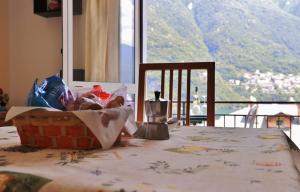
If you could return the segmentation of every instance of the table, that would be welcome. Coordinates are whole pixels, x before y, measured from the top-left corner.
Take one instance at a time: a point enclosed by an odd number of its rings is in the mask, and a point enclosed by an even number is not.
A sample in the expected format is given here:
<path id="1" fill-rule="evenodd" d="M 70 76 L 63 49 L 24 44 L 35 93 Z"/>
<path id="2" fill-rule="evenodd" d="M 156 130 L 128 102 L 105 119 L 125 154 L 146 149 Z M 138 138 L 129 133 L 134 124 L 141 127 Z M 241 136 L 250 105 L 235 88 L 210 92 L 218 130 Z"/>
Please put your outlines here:
<path id="1" fill-rule="evenodd" d="M 105 151 L 98 150 L 94 151 L 77 151 L 46 149 L 42 150 L 18 146 L 19 140 L 15 127 L 2 127 L 0 131 L 0 190 L 16 188 L 20 191 L 38 191 L 42 192 L 65 191 L 114 191 L 171 192 L 189 191 L 193 192 L 206 191 L 226 191 L 235 192 L 245 191 L 300 192 L 300 176 L 295 167 L 285 137 L 279 129 L 237 129 L 202 127 L 179 127 L 170 130 L 171 139 L 164 141 L 155 141 L 135 139 L 125 140 L 121 146 Z"/>

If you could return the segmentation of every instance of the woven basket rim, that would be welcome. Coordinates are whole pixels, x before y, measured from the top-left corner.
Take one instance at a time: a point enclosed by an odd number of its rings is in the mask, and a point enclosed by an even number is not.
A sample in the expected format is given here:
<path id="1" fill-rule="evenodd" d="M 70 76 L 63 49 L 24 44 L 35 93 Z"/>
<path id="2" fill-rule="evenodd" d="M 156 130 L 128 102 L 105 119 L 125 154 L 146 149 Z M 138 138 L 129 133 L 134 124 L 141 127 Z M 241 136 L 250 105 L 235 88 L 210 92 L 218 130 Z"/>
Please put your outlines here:
<path id="1" fill-rule="evenodd" d="M 12 119 L 13 123 L 14 121 L 18 121 L 21 122 L 18 119 L 21 117 L 28 117 L 29 115 L 30 119 L 32 117 L 45 117 L 50 119 L 53 118 L 61 117 L 62 118 L 66 117 L 70 118 L 75 119 L 80 122 L 81 126 L 83 125 L 89 129 L 85 123 L 73 113 L 69 111 L 55 111 L 37 110 L 32 110 L 20 114 L 16 116 Z"/>
<path id="2" fill-rule="evenodd" d="M 66 127 L 78 126 L 83 128 L 89 130 L 90 133 L 88 135 L 85 131 L 84 135 L 78 135 L 77 137 L 71 136 L 78 139 L 82 137 L 96 139 L 101 147 L 101 144 L 94 134 L 86 124 L 73 113 L 69 111 L 57 111 L 37 110 L 31 110 L 18 115 L 12 119 L 15 127 L 17 128 L 19 136 L 21 137 L 21 143 L 22 141 L 22 132 L 23 126 L 29 126 L 38 127 L 38 129 L 43 129 L 49 125 L 52 126 L 58 126 L 66 131 Z M 79 146 L 68 147 L 65 149 L 94 149 L 95 145 L 85 148 L 77 147 Z M 57 135 L 58 136 L 52 135 L 53 136 L 47 135 L 41 135 L 54 139 L 56 139 L 62 136 Z M 24 145 L 38 147 L 36 143 L 34 145 L 26 142 L 26 144 L 22 143 Z M 36 142 L 36 137 L 42 136 L 40 135 L 33 135 L 29 138 L 34 138 L 35 143 Z M 49 146 L 49 148 L 65 148 L 58 145 L 57 147 Z M 63 135 L 63 136 L 70 137 L 70 135 Z M 53 124 L 55 120 L 56 124 Z"/>

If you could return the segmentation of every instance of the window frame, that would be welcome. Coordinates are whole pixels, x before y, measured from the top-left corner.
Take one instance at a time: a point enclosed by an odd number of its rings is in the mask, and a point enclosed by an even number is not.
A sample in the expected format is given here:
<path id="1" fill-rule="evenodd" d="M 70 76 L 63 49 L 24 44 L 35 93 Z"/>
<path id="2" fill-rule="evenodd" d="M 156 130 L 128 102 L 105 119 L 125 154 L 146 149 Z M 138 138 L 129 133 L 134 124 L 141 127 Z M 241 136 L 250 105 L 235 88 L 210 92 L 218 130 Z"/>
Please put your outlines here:
<path id="1" fill-rule="evenodd" d="M 73 21 L 73 0 L 63 0 L 63 71 L 63 78 L 71 89 L 76 89 L 76 87 L 89 88 L 96 84 L 100 84 L 106 91 L 110 92 L 115 90 L 119 88 L 123 85 L 126 85 L 128 88 L 128 93 L 137 95 L 139 63 L 140 63 L 140 26 L 139 28 L 140 20 L 140 3 L 143 0 L 134 0 L 135 9 L 134 12 L 135 21 L 134 24 L 134 39 L 135 49 L 134 53 L 135 57 L 135 73 L 134 71 L 135 78 L 135 82 L 131 84 L 127 83 L 121 83 L 99 82 L 82 82 L 73 80 Z"/>

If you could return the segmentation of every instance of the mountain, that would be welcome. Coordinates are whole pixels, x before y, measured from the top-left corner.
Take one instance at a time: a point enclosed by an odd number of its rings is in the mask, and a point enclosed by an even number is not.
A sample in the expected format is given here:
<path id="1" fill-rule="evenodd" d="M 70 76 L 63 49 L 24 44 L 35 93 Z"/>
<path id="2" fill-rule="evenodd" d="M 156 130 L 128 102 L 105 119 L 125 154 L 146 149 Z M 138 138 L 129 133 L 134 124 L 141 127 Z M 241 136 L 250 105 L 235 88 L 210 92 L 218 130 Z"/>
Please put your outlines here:
<path id="1" fill-rule="evenodd" d="M 183 1 L 179 0 L 153 0 L 149 1 L 145 1 L 147 9 L 146 11 L 147 15 L 147 22 L 146 26 L 147 36 L 147 49 L 146 62 L 150 63 L 169 62 L 200 61 L 210 61 L 214 60 L 209 51 L 207 46 L 206 46 L 203 34 L 196 21 L 192 13 L 185 5 Z M 240 98 L 242 97 L 235 93 L 233 89 L 226 85 L 222 77 L 218 74 L 216 74 L 217 78 L 216 79 L 217 83 L 221 88 L 216 90 L 217 92 L 218 99 L 223 100 L 228 100 L 231 98 Z M 201 87 L 205 82 L 194 78 L 193 80 L 192 89 L 197 86 L 201 89 Z M 153 74 L 152 82 L 153 82 L 159 78 L 159 74 Z M 148 82 L 154 86 L 154 83 Z"/>
<path id="2" fill-rule="evenodd" d="M 147 9 L 146 11 L 147 15 L 147 37 L 147 62 L 164 62 L 175 61 L 179 62 L 184 61 L 204 61 L 211 60 L 211 58 L 206 45 L 205 45 L 202 33 L 193 17 L 191 13 L 180 0 L 152 0 L 148 1 L 145 1 Z"/>
<path id="3" fill-rule="evenodd" d="M 300 70 L 300 14 L 299 10 L 300 0 L 185 0 L 148 0 L 146 12 L 147 16 L 147 62 L 170 62 L 193 61 L 216 61 L 217 65 L 216 84 L 217 100 L 230 100 L 239 99 L 243 100 L 249 97 L 251 93 L 243 92 L 232 87 L 226 82 L 230 79 L 241 79 L 244 73 L 248 72 L 252 73 L 258 70 L 265 72 L 269 72 L 289 74 L 298 74 Z M 261 101 L 271 96 L 258 93 L 257 95 Z M 279 95 L 276 99 L 285 99 L 288 97 Z"/>
<path id="4" fill-rule="evenodd" d="M 205 42 L 211 54 L 216 60 L 226 65 L 231 65 L 240 70 L 253 72 L 257 69 L 264 71 L 269 71 L 285 73 L 293 73 L 300 70 L 300 19 L 292 15 L 282 11 L 273 1 L 263 0 L 231 0 L 227 1 L 217 0 L 193 0 L 194 8 L 193 10 L 194 18 L 204 34 Z"/>

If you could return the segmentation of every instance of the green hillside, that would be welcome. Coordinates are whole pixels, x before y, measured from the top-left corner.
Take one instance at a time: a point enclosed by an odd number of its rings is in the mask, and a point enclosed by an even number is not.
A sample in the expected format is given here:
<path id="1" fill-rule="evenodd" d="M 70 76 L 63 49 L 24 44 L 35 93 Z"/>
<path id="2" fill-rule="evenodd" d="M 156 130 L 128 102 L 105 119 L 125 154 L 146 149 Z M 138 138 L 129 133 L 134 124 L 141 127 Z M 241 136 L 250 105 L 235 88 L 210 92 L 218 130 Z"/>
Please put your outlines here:
<path id="1" fill-rule="evenodd" d="M 168 62 L 200 61 L 215 61 L 209 52 L 204 40 L 202 32 L 199 28 L 195 20 L 194 20 L 192 12 L 188 9 L 182 1 L 178 0 L 152 0 L 148 1 L 147 10 L 148 19 L 147 28 L 147 62 L 151 63 Z M 232 88 L 228 87 L 221 76 L 217 74 L 216 82 L 220 88 L 215 91 L 222 94 L 216 94 L 218 100 L 229 100 L 232 98 L 240 99 L 241 97 L 232 90 Z M 206 94 L 205 90 L 200 87 L 206 83 L 194 77 L 192 79 L 192 89 L 196 86 L 200 88 L 203 92 L 202 95 Z M 151 80 L 153 82 L 159 78 L 159 74 L 153 74 Z M 150 88 L 154 89 L 154 83 L 149 82 Z M 183 96 L 185 98 L 185 92 Z"/>
<path id="2" fill-rule="evenodd" d="M 148 1 L 147 10 L 148 19 L 147 28 L 147 54 L 147 62 L 170 62 L 175 61 L 179 62 L 186 61 L 210 61 L 211 57 L 205 44 L 201 30 L 198 27 L 191 13 L 180 0 L 152 0 Z"/>

